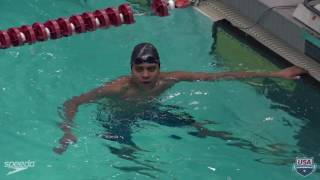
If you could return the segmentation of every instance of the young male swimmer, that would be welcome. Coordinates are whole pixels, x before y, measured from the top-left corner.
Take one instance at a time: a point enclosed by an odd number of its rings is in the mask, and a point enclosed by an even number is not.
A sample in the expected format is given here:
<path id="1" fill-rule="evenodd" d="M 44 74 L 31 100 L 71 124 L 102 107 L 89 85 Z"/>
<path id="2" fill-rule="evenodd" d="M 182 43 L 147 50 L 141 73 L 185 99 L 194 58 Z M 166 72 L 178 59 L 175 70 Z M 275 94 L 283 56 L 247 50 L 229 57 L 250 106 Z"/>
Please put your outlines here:
<path id="1" fill-rule="evenodd" d="M 65 119 L 60 128 L 63 130 L 64 134 L 60 141 L 61 146 L 53 149 L 55 152 L 60 154 L 65 151 L 70 143 L 74 143 L 78 140 L 72 133 L 71 126 L 79 106 L 87 103 L 91 103 L 103 98 L 111 99 L 121 105 L 126 104 L 128 108 L 147 109 L 151 102 L 168 89 L 177 83 L 183 81 L 187 81 L 191 82 L 196 81 L 213 81 L 223 79 L 238 79 L 260 77 L 282 78 L 289 79 L 295 79 L 299 77 L 299 75 L 306 73 L 306 71 L 298 67 L 293 66 L 279 71 L 269 72 L 222 72 L 218 73 L 202 72 L 187 72 L 183 71 L 165 72 L 160 72 L 160 58 L 157 50 L 151 43 L 141 43 L 134 47 L 131 57 L 131 75 L 121 77 L 111 82 L 106 83 L 102 86 L 76 97 L 74 97 L 64 103 L 64 115 Z M 206 130 L 207 133 L 208 130 L 191 120 L 184 124 L 192 125 L 199 130 Z M 171 119 L 181 120 L 181 118 L 169 114 L 170 118 Z M 217 136 L 217 130 L 214 134 L 213 136 Z M 147 117 L 156 117 L 154 116 L 147 115 Z M 166 119 L 166 123 L 171 120 Z M 130 133 L 129 136 L 128 141 L 130 141 Z M 126 143 L 130 145 L 134 143 Z M 163 119 L 159 118 L 161 122 Z"/>

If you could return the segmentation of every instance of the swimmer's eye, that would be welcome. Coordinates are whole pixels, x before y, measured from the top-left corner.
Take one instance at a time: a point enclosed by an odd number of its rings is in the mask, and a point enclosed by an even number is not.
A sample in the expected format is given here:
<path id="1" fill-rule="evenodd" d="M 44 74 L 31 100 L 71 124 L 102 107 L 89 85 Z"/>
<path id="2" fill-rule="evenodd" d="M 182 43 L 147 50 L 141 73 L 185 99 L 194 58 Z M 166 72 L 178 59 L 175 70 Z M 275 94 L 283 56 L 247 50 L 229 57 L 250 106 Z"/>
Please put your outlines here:
<path id="1" fill-rule="evenodd" d="M 143 69 L 145 68 L 138 66 L 136 66 L 135 69 L 137 72 L 143 72 Z"/>
<path id="2" fill-rule="evenodd" d="M 146 69 L 150 72 L 154 72 L 156 70 L 156 66 L 151 66 L 153 67 L 149 67 Z"/>

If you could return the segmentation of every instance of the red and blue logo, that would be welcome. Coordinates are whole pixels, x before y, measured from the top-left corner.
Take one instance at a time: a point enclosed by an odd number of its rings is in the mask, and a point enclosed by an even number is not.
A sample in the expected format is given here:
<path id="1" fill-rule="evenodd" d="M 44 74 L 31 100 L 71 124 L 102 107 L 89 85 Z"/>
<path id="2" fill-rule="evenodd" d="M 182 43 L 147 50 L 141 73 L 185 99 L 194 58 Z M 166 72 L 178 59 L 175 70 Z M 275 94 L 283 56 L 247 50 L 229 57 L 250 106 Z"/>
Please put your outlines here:
<path id="1" fill-rule="evenodd" d="M 313 173 L 316 169 L 316 164 L 314 162 L 313 158 L 301 157 L 297 157 L 296 160 L 295 165 L 294 163 L 293 167 L 298 174 L 300 174 L 300 175 L 305 177 Z"/>

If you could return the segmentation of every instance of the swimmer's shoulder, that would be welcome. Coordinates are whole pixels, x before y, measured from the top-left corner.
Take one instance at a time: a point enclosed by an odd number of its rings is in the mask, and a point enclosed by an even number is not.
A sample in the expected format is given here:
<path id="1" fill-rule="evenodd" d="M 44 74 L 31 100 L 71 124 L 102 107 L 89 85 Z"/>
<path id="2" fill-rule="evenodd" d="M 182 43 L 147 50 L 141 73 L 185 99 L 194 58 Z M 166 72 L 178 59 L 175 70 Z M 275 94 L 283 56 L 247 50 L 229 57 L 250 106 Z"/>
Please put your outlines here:
<path id="1" fill-rule="evenodd" d="M 117 79 L 110 82 L 108 82 L 104 85 L 104 89 L 109 92 L 115 94 L 120 94 L 124 93 L 129 89 L 130 83 L 130 78 L 131 80 L 130 76 L 122 76 Z"/>

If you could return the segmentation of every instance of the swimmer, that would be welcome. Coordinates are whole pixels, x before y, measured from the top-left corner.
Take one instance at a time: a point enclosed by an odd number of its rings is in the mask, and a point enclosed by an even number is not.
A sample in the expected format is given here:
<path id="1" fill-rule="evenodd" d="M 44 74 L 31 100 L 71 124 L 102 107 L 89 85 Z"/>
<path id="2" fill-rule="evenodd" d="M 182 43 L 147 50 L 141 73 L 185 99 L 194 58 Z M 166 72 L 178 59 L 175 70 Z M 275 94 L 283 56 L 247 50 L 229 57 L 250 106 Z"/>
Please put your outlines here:
<path id="1" fill-rule="evenodd" d="M 72 128 L 73 120 L 78 110 L 79 106 L 88 103 L 92 103 L 104 98 L 111 99 L 119 104 L 127 104 L 127 107 L 130 107 L 130 111 L 134 111 L 131 108 L 135 107 L 141 110 L 148 106 L 148 103 L 142 103 L 154 100 L 164 92 L 179 82 L 185 81 L 189 82 L 206 81 L 214 81 L 224 79 L 238 79 L 262 77 L 292 79 L 296 79 L 307 71 L 295 66 L 278 71 L 270 72 L 221 72 L 217 73 L 209 72 L 188 72 L 184 71 L 164 72 L 160 72 L 160 57 L 156 48 L 151 43 L 141 43 L 134 47 L 131 57 L 131 74 L 106 83 L 100 87 L 92 90 L 79 96 L 74 97 L 66 101 L 63 106 L 64 120 L 60 126 L 64 134 L 60 141 L 61 146 L 57 148 L 54 148 L 54 151 L 59 154 L 63 153 L 67 148 L 69 144 L 75 143 L 77 140 L 76 136 L 72 134 Z M 222 134 L 222 138 L 227 139 L 233 137 L 228 137 L 228 133 L 222 131 L 220 132 L 209 132 L 215 137 Z M 194 123 L 193 126 L 198 129 L 200 135 L 209 131 L 198 124 Z M 137 106 L 137 104 L 142 104 L 141 106 Z"/>

